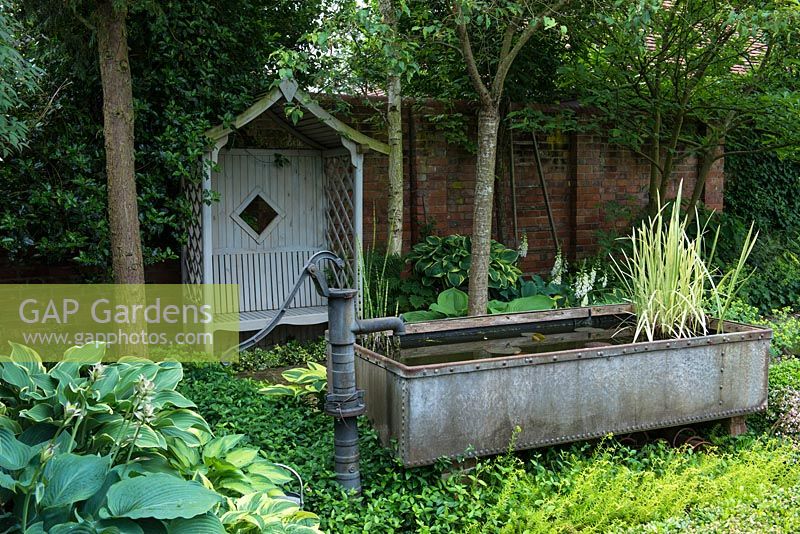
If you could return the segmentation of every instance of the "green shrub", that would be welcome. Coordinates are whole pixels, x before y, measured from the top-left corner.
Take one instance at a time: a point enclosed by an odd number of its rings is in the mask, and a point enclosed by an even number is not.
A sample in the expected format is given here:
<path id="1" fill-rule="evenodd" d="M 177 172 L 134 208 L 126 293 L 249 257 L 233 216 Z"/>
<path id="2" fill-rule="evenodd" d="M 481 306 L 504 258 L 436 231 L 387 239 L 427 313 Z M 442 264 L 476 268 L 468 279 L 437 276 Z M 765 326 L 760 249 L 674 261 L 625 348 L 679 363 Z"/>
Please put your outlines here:
<path id="1" fill-rule="evenodd" d="M 603 446 L 590 454 L 573 447 L 555 454 L 537 454 L 529 465 L 518 463 L 516 471 L 503 482 L 500 499 L 487 512 L 487 521 L 472 525 L 466 532 L 524 532 L 529 533 L 642 531 L 645 524 L 688 516 L 702 516 L 704 511 L 713 507 L 722 507 L 718 517 L 727 518 L 740 504 L 744 507 L 754 506 L 783 489 L 790 489 L 800 483 L 800 468 L 796 463 L 800 457 L 798 450 L 785 442 L 757 442 L 745 446 L 739 445 L 730 449 L 694 454 L 689 449 L 671 449 L 662 442 L 646 446 L 638 451 L 614 444 Z M 752 531 L 760 531 L 757 523 Z"/>
<path id="2" fill-rule="evenodd" d="M 731 303 L 727 310 L 725 310 L 723 319 L 726 320 L 748 324 L 755 324 L 763 322 L 757 308 L 740 299 L 734 299 Z M 718 317 L 724 314 L 720 312 L 713 303 L 708 303 L 709 313 L 714 317 Z"/>
<path id="3" fill-rule="evenodd" d="M 787 307 L 779 310 L 773 310 L 772 317 L 757 322 L 772 329 L 773 333 L 770 349 L 774 359 L 780 359 L 786 357 L 792 357 L 800 354 L 800 319 L 792 313 L 791 309 Z"/>
<path id="4" fill-rule="evenodd" d="M 784 398 L 793 391 L 800 391 L 800 359 L 786 359 L 770 366 L 769 375 L 768 407 L 766 411 L 752 416 L 748 420 L 749 425 L 757 432 L 770 432 L 778 422 L 784 414 L 783 407 Z"/>
<path id="5" fill-rule="evenodd" d="M 754 274 L 743 289 L 742 294 L 750 303 L 758 307 L 762 313 L 768 313 L 770 309 L 788 307 L 796 311 L 800 306 L 800 250 L 797 244 L 797 238 L 793 238 L 794 243 L 774 241 L 768 250 L 761 249 L 752 263 L 755 270 Z"/>
<path id="6" fill-rule="evenodd" d="M 313 362 L 309 362 L 307 368 L 297 368 L 286 370 L 281 374 L 282 378 L 288 382 L 288 384 L 275 384 L 267 386 L 258 391 L 269 396 L 281 396 L 288 395 L 296 398 L 311 395 L 317 396 L 318 402 L 324 402 L 324 393 L 327 388 L 327 367 Z"/>
<path id="7" fill-rule="evenodd" d="M 725 156 L 725 211 L 746 220 L 755 220 L 757 228 L 770 233 L 782 233 L 800 230 L 800 163 L 792 160 L 781 160 L 776 154 L 757 152 Z M 748 140 L 734 138 L 727 140 L 728 147 L 733 150 L 752 147 L 747 146 Z"/>
<path id="8" fill-rule="evenodd" d="M 796 310 L 800 302 L 800 235 L 797 230 L 780 230 L 768 228 L 759 228 L 760 232 L 759 237 L 747 262 L 747 267 L 752 273 L 744 284 L 740 293 L 742 298 L 765 314 L 776 308 L 790 307 Z M 747 235 L 749 225 L 743 217 L 726 212 L 712 214 L 707 211 L 700 214 L 701 224 L 708 224 L 710 237 L 719 230 L 715 258 L 705 258 L 722 271 L 727 271 L 738 259 L 741 245 Z M 710 242 L 706 246 L 710 251 Z"/>
<path id="9" fill-rule="evenodd" d="M 250 372 L 261 371 L 272 368 L 300 365 L 310 362 L 324 362 L 326 358 L 326 341 L 321 338 L 314 341 L 303 343 L 293 340 L 289 341 L 284 344 L 276 345 L 267 349 L 259 348 L 250 349 L 241 353 L 238 362 L 233 365 L 234 370 L 241 372 Z"/>
<path id="10" fill-rule="evenodd" d="M 471 241 L 468 236 L 450 235 L 445 237 L 429 236 L 423 241 L 414 245 L 405 260 L 412 264 L 414 271 L 424 286 L 434 288 L 437 293 L 449 288 L 460 288 L 468 281 L 471 258 Z M 501 291 L 515 285 L 522 272 L 516 265 L 520 255 L 515 251 L 493 240 L 491 244 L 490 260 L 488 276 L 490 290 Z"/>

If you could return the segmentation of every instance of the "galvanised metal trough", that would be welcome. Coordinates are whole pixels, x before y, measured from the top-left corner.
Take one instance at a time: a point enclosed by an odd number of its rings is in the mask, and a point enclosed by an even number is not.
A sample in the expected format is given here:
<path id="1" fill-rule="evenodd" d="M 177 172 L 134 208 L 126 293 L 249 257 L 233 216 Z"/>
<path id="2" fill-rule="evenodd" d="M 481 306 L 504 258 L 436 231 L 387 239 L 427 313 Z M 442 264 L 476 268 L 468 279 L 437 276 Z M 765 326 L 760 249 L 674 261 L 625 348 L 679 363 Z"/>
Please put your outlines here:
<path id="1" fill-rule="evenodd" d="M 392 446 L 405 466 L 428 465 L 443 457 L 458 458 L 482 456 L 505 452 L 511 443 L 518 450 L 601 437 L 737 417 L 766 409 L 770 330 L 726 321 L 722 333 L 686 339 L 631 343 L 619 335 L 619 325 L 631 315 L 627 306 L 606 306 L 463 318 L 407 325 L 405 334 L 396 337 L 401 349 L 393 358 L 356 346 L 357 385 L 365 391 L 366 413 L 385 445 Z M 521 430 L 511 441 L 516 426 Z"/>

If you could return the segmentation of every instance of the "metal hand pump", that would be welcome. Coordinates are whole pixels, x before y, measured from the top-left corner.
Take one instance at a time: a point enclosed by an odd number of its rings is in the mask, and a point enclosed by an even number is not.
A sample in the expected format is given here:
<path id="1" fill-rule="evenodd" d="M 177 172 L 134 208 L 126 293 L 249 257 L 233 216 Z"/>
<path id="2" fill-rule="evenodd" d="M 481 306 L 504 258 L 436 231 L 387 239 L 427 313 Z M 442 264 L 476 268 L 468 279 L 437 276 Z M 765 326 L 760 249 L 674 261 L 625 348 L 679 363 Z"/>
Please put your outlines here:
<path id="1" fill-rule="evenodd" d="M 331 252 L 322 250 L 309 259 L 292 291 L 274 319 L 259 332 L 238 346 L 238 350 L 245 350 L 265 338 L 278 323 L 306 278 L 311 277 L 318 293 L 327 299 L 328 311 L 328 392 L 323 410 L 334 418 L 334 468 L 337 480 L 344 488 L 360 493 L 361 487 L 359 459 L 357 417 L 365 412 L 364 391 L 356 388 L 355 357 L 355 344 L 357 335 L 391 330 L 394 334 L 405 334 L 404 322 L 398 317 L 387 317 L 361 320 L 357 319 L 355 306 L 358 290 L 350 288 L 329 288 L 325 274 L 318 264 L 324 260 L 332 261 L 335 269 L 342 270 L 345 264 L 343 260 Z"/>

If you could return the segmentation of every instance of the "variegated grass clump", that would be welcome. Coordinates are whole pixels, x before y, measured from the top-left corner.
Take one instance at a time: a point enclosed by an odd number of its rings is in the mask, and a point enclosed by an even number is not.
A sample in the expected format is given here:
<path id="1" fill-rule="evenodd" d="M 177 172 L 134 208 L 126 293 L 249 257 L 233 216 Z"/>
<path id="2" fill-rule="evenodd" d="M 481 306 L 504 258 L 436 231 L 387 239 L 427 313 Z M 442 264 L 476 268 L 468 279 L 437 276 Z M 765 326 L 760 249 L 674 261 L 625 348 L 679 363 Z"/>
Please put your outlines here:
<path id="1" fill-rule="evenodd" d="M 753 247 L 756 237 L 751 226 L 736 267 L 721 276 L 710 267 L 718 236 L 718 229 L 715 234 L 708 255 L 704 249 L 704 238 L 707 228 L 696 222 L 696 237 L 690 237 L 687 231 L 690 220 L 681 214 L 682 182 L 675 200 L 671 205 L 664 206 L 659 202 L 659 210 L 628 237 L 632 245 L 631 255 L 624 253 L 620 263 L 612 257 L 614 267 L 627 293 L 636 316 L 635 341 L 644 336 L 648 340 L 683 338 L 707 334 L 709 327 L 708 302 L 723 316 L 746 278 L 745 263 Z"/>

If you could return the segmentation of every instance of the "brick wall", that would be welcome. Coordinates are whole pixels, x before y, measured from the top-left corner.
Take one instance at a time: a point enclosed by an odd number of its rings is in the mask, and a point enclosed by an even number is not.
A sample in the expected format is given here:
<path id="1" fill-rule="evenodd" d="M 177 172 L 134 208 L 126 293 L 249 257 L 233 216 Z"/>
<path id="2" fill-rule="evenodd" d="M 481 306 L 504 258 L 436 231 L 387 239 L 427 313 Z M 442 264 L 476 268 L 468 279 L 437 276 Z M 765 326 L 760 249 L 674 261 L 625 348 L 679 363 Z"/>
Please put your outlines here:
<path id="1" fill-rule="evenodd" d="M 624 214 L 637 214 L 647 203 L 649 167 L 645 160 L 629 151 L 612 144 L 602 135 L 579 134 L 541 135 L 537 139 L 557 237 L 565 253 L 573 259 L 591 256 L 597 249 L 598 232 L 626 229 Z M 472 223 L 475 155 L 461 145 L 447 141 L 443 132 L 429 117 L 453 111 L 470 117 L 465 130 L 471 139 L 475 139 L 477 109 L 465 103 L 448 110 L 438 103 L 427 101 L 420 103 L 405 102 L 403 115 L 405 196 L 404 243 L 406 247 L 416 242 L 430 224 L 436 234 L 471 233 Z M 498 149 L 498 168 L 493 231 L 495 238 L 513 247 L 524 233 L 529 240 L 529 253 L 520 266 L 527 272 L 544 272 L 551 267 L 555 251 L 542 188 L 535 161 L 532 134 L 502 132 L 507 141 Z M 370 152 L 365 159 L 364 233 L 367 246 L 371 245 L 374 234 L 381 243 L 387 231 L 387 156 Z M 382 140 L 386 137 L 375 111 L 352 99 L 350 115 L 341 117 L 362 131 Z M 723 162 L 720 158 L 708 177 L 703 200 L 710 208 L 722 209 L 724 176 Z M 692 156 L 675 167 L 674 184 L 683 179 L 685 195 L 691 194 L 699 163 Z M 510 159 L 513 144 L 513 194 Z M 513 205 L 516 196 L 516 237 Z M 668 194 L 671 198 L 676 193 L 673 186 Z"/>

